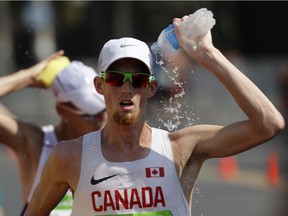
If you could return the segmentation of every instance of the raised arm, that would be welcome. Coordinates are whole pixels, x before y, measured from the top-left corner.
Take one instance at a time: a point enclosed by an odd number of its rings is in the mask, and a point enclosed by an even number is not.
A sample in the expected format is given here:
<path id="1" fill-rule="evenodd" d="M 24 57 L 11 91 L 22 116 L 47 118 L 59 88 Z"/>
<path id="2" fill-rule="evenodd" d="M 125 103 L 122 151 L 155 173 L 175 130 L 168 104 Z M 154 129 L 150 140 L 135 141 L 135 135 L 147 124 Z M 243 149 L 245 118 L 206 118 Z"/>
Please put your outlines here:
<path id="1" fill-rule="evenodd" d="M 232 95 L 236 102 L 249 119 L 225 126 L 202 125 L 184 129 L 181 133 L 187 138 L 197 137 L 196 145 L 193 146 L 194 150 L 193 155 L 198 156 L 204 160 L 208 158 L 221 157 L 237 154 L 254 147 L 271 139 L 277 135 L 284 127 L 284 121 L 282 116 L 269 100 L 254 83 L 250 80 L 230 62 L 224 56 L 219 50 L 214 47 L 210 31 L 205 35 L 196 39 L 195 41 L 190 40 L 182 35 L 181 24 L 187 17 L 180 19 L 174 19 L 174 23 L 176 31 L 177 37 L 182 48 L 188 53 L 191 58 L 195 60 L 214 75 Z"/>
<path id="2" fill-rule="evenodd" d="M 29 68 L 25 69 L 23 69 L 15 73 L 1 77 L 0 78 L 0 97 L 2 97 L 14 91 L 30 86 L 39 86 L 42 84 L 38 82 L 37 82 L 36 78 L 47 65 L 51 59 L 56 58 L 59 56 L 63 55 L 65 53 L 61 50 L 59 51 L 54 53 L 47 58 L 33 66 Z"/>
<path id="3" fill-rule="evenodd" d="M 40 130 L 36 128 L 29 124 L 24 123 L 19 120 L 4 112 L 0 112 L 0 142 L 12 148 L 17 152 L 18 147 L 20 148 L 21 144 L 24 144 L 34 139 L 27 136 L 35 137 L 37 133 L 38 135 Z M 63 55 L 64 52 L 61 50 L 51 55 L 47 58 L 33 66 L 29 68 L 21 70 L 13 74 L 1 77 L 0 78 L 0 98 L 10 93 L 23 88 L 30 86 L 36 86 L 41 87 L 41 84 L 36 78 L 47 65 L 51 59 L 56 58 L 59 56 Z"/>
<path id="4" fill-rule="evenodd" d="M 31 123 L 22 121 L 14 117 L 7 111 L 0 110 L 0 143 L 9 147 L 16 153 L 19 165 L 19 169 L 23 193 L 23 200 L 26 201 L 37 168 L 43 142 L 43 133 L 40 127 Z M 36 80 L 37 75 L 44 69 L 50 60 L 63 54 L 63 50 L 53 54 L 44 60 L 33 66 L 27 69 L 24 69 L 14 73 L 0 78 L 0 98 L 10 93 L 29 86 L 37 86 L 41 87 L 41 83 Z"/>

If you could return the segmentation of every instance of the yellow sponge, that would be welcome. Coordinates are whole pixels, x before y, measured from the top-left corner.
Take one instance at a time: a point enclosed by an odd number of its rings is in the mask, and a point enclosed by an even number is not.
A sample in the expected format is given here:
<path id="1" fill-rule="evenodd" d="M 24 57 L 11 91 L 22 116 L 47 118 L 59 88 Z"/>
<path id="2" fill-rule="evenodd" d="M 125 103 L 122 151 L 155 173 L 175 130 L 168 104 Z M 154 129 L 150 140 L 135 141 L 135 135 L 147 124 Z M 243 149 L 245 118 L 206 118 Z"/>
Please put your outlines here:
<path id="1" fill-rule="evenodd" d="M 66 67 L 70 64 L 70 62 L 69 58 L 65 56 L 62 56 L 55 59 L 52 59 L 41 73 L 38 75 L 37 80 L 39 80 L 47 87 L 51 86 L 55 78 L 59 72 L 60 72 Z"/>

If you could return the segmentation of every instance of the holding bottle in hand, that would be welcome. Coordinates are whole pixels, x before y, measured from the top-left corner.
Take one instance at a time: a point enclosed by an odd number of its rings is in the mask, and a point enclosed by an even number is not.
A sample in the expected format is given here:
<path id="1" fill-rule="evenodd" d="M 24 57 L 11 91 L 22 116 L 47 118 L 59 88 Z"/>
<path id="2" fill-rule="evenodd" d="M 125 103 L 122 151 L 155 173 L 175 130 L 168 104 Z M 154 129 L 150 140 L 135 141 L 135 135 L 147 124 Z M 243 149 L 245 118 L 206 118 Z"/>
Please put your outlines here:
<path id="1" fill-rule="evenodd" d="M 151 49 L 152 53 L 156 55 L 160 53 L 160 57 L 162 61 L 163 59 L 164 67 L 169 67 L 171 63 L 175 66 L 186 66 L 189 62 L 189 58 L 186 53 L 180 45 L 177 37 L 175 31 L 175 27 L 173 23 L 172 23 L 161 32 L 156 42 L 152 44 Z M 214 26 L 216 22 L 213 17 L 213 13 L 204 8 L 198 10 L 194 13 L 183 17 L 183 22 L 180 23 L 179 26 L 184 37 L 194 42 L 198 37 L 203 35 L 207 33 Z"/>

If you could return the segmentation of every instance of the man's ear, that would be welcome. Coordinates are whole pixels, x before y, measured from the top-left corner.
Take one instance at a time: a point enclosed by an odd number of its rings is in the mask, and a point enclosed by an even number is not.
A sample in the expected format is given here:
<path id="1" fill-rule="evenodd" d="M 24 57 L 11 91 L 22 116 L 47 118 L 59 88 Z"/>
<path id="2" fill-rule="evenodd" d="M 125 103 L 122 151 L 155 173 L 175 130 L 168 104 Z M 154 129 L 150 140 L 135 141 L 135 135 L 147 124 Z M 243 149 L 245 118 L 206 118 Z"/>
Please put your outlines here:
<path id="1" fill-rule="evenodd" d="M 148 91 L 149 95 L 148 97 L 150 98 L 151 97 L 155 95 L 157 91 L 159 83 L 158 85 L 158 82 L 155 80 L 150 83 Z"/>
<path id="2" fill-rule="evenodd" d="M 99 94 L 103 95 L 103 79 L 97 76 L 94 78 L 94 86 L 96 90 Z"/>

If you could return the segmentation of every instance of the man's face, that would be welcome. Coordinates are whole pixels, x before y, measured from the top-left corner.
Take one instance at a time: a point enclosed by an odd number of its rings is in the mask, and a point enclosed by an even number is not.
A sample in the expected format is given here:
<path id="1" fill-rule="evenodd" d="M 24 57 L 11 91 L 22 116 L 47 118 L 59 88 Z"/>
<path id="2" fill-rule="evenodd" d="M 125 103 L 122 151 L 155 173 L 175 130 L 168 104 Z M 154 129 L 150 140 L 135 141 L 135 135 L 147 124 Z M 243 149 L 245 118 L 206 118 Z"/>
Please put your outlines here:
<path id="1" fill-rule="evenodd" d="M 103 93 L 105 97 L 106 104 L 108 115 L 112 116 L 113 120 L 118 124 L 125 126 L 129 126 L 133 125 L 138 121 L 145 121 L 147 108 L 147 98 L 151 96 L 149 91 L 150 87 L 150 83 L 146 84 L 149 80 L 150 75 L 148 70 L 145 64 L 137 60 L 130 58 L 125 58 L 115 62 L 107 69 L 105 81 L 103 79 Z"/>

